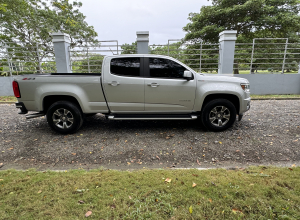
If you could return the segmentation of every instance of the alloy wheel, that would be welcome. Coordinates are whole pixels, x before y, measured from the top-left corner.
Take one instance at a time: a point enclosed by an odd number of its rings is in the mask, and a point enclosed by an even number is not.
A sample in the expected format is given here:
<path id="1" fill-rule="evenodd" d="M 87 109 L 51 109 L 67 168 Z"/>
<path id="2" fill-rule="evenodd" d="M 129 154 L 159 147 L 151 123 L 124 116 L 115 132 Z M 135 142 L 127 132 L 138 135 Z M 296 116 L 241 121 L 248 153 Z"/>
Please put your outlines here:
<path id="1" fill-rule="evenodd" d="M 209 115 L 209 119 L 212 125 L 219 127 L 225 126 L 223 125 L 227 124 L 230 119 L 230 112 L 228 108 L 224 106 L 216 106 L 210 111 Z"/>
<path id="2" fill-rule="evenodd" d="M 58 127 L 59 128 L 63 129 L 67 129 L 71 127 L 72 126 L 74 122 L 74 118 L 72 113 L 69 110 L 62 108 L 58 109 L 53 113 L 52 119 L 54 124 L 54 125 Z"/>

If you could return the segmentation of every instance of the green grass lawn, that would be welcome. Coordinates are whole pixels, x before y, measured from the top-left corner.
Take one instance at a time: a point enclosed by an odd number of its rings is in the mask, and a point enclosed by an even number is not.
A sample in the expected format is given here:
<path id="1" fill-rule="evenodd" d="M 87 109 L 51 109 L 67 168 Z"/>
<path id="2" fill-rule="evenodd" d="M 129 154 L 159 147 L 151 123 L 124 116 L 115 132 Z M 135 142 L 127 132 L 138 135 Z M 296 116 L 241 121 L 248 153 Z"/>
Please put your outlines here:
<path id="1" fill-rule="evenodd" d="M 18 99 L 13 96 L 0 96 L 0 102 L 16 102 L 17 100 Z"/>
<path id="2" fill-rule="evenodd" d="M 275 72 L 271 72 L 267 70 L 258 70 L 258 72 L 253 73 L 256 74 L 280 74 L 283 72 L 279 71 Z M 239 70 L 239 74 L 250 74 L 250 69 L 248 70 Z M 205 73 L 214 74 L 218 74 L 218 71 L 217 70 L 213 70 L 213 71 L 206 72 L 202 71 L 202 73 L 207 74 Z M 283 74 L 298 74 L 298 71 L 291 71 L 290 72 L 286 72 Z M 199 69 L 193 69 L 197 72 L 199 72 Z M 235 72 L 231 73 L 234 74 L 234 73 Z"/>
<path id="3" fill-rule="evenodd" d="M 265 70 L 257 70 L 259 71 L 254 73 L 257 74 L 279 74 L 283 73 L 280 71 L 274 72 L 273 73 L 269 71 Z M 239 70 L 239 74 L 250 74 L 250 70 Z M 297 71 L 292 71 L 288 72 L 286 72 L 283 74 L 296 74 L 299 72 Z"/>
<path id="4" fill-rule="evenodd" d="M 300 98 L 300 95 L 296 94 L 292 94 L 294 95 L 251 95 L 251 98 L 254 99 L 274 99 L 279 98 L 277 99 L 292 98 Z"/>
<path id="5" fill-rule="evenodd" d="M 232 219 L 300 219 L 300 167 L 287 168 L 252 167 L 240 171 L 216 169 L 201 171 L 193 169 L 189 170 L 146 170 L 132 171 L 96 170 L 92 171 L 74 170 L 66 172 L 37 172 L 33 170 L 23 171 L 8 170 L 0 172 L 0 219 L 86 219 L 85 214 L 90 210 L 92 214 L 87 218 L 92 219 Z"/>

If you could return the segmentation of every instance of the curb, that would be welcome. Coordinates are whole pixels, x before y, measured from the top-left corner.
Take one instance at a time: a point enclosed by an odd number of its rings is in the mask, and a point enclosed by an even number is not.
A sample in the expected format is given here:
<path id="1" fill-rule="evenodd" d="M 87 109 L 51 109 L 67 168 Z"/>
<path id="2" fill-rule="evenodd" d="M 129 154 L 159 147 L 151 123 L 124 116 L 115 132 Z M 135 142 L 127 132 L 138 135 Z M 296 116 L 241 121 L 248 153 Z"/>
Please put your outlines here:
<path id="1" fill-rule="evenodd" d="M 223 169 L 228 171 L 229 170 L 236 170 L 234 171 L 242 170 L 246 169 L 250 167 L 260 167 L 279 168 L 288 168 L 293 166 L 291 165 L 286 164 L 282 165 L 271 165 L 265 164 L 267 165 L 261 164 L 255 164 L 257 165 L 240 166 L 230 167 L 232 166 L 218 167 L 211 167 L 203 168 L 199 167 L 177 168 L 148 168 L 144 169 L 140 168 L 141 169 L 127 169 L 121 170 L 123 169 L 115 169 L 103 168 L 103 170 L 118 171 L 123 172 L 130 171 L 130 172 L 134 171 L 138 171 L 145 170 L 143 171 L 150 170 L 155 170 L 153 171 L 164 170 L 172 171 L 179 170 L 196 170 L 203 171 L 208 170 Z M 56 169 L 51 170 L 51 169 L 40 170 L 36 170 L 36 172 L 43 173 L 50 171 L 51 172 L 66 172 L 78 170 L 89 172 L 90 171 L 98 170 L 97 168 L 93 169 L 75 168 L 77 169 L 73 169 L 63 170 Z M 13 170 L 26 172 L 27 170 L 32 169 L 32 168 L 24 169 L 18 169 L 12 168 L 15 169 Z M 1 169 L 0 171 L 6 171 L 12 169 L 10 168 L 6 169 Z M 300 167 L 297 164 L 296 167 Z M 33 167 L 34 170 L 35 168 Z"/>

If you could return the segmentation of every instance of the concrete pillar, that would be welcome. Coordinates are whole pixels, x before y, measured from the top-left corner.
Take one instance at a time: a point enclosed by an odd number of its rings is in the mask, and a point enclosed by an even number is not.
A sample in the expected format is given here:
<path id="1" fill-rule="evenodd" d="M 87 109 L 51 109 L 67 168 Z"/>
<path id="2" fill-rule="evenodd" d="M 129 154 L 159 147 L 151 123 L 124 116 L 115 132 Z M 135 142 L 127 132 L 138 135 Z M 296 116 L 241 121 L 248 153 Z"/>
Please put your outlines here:
<path id="1" fill-rule="evenodd" d="M 70 40 L 69 35 L 59 32 L 57 33 L 52 33 L 53 38 L 52 42 L 53 41 L 55 57 L 57 70 L 57 73 L 72 73 L 71 67 L 70 64 L 70 57 L 69 52 Z"/>
<path id="2" fill-rule="evenodd" d="M 136 32 L 137 36 L 137 53 L 140 54 L 149 54 L 149 31 L 138 31 Z"/>
<path id="3" fill-rule="evenodd" d="M 218 74 L 233 74 L 234 52 L 235 54 L 235 42 L 237 38 L 236 36 L 237 32 L 236 30 L 228 30 L 221 32 L 219 35 L 219 41 L 220 45 L 219 56 L 219 63 Z"/>

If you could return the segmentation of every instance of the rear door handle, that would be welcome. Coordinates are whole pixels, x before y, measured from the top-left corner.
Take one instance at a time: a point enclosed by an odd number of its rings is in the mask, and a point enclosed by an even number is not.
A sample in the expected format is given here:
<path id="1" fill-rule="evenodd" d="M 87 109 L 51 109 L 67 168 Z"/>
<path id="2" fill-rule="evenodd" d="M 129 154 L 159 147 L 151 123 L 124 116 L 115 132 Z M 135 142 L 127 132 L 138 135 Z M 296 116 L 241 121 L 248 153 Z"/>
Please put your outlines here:
<path id="1" fill-rule="evenodd" d="M 109 85 L 116 86 L 120 84 L 120 83 L 116 81 L 111 81 L 113 82 L 108 82 Z"/>
<path id="2" fill-rule="evenodd" d="M 146 85 L 153 87 L 158 87 L 160 85 L 157 83 L 149 83 Z"/>

